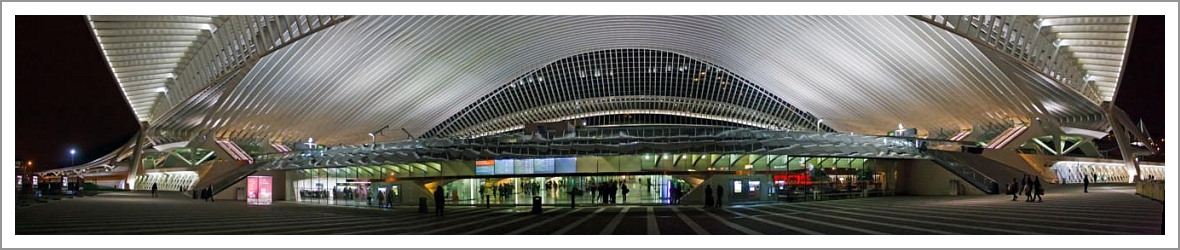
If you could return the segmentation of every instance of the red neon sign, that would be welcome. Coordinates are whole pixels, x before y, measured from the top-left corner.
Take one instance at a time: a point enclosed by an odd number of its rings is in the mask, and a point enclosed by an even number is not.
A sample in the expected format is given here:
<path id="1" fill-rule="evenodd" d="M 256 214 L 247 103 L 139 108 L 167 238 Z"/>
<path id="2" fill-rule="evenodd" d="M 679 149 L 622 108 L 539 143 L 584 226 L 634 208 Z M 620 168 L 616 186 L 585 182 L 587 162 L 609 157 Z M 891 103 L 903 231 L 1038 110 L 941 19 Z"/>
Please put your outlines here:
<path id="1" fill-rule="evenodd" d="M 806 174 L 777 174 L 772 176 L 776 182 L 781 181 L 785 181 L 789 185 L 811 185 L 812 183 L 810 176 Z"/>

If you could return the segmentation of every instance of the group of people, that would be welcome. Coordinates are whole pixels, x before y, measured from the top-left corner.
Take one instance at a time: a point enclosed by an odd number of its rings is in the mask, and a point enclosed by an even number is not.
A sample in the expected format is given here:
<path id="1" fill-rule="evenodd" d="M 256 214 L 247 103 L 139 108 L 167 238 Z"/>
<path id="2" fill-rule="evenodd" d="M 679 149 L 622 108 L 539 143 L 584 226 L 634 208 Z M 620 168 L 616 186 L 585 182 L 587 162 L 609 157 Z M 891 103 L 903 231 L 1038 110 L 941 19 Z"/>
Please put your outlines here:
<path id="1" fill-rule="evenodd" d="M 1008 186 L 1006 193 L 1012 195 L 1012 201 L 1016 201 L 1019 195 L 1025 195 L 1025 202 L 1043 202 L 1043 197 L 1044 191 L 1039 176 L 1031 177 L 1029 175 L 1025 175 L 1018 181 L 1016 177 Z"/>
<path id="2" fill-rule="evenodd" d="M 213 202 L 213 190 L 211 184 L 208 188 L 200 189 L 199 195 L 200 199 L 202 199 L 207 202 Z M 198 200 L 198 190 L 191 190 L 192 192 L 192 199 L 196 200 L 197 198 Z"/>
<path id="3" fill-rule="evenodd" d="M 617 204 L 617 194 L 621 191 L 624 203 L 626 202 L 626 198 L 630 190 L 624 182 L 614 181 L 606 181 L 597 183 L 597 185 L 590 185 L 588 189 L 591 193 L 591 203 L 613 204 Z"/>
<path id="4" fill-rule="evenodd" d="M 498 198 L 500 200 L 507 200 L 513 193 L 515 188 L 511 185 L 507 184 L 498 184 L 500 185 L 495 185 L 491 188 L 491 195 Z M 479 191 L 481 196 L 484 196 L 486 193 L 485 188 L 481 185 Z"/>
<path id="5" fill-rule="evenodd" d="M 669 202 L 671 204 L 679 204 L 683 196 L 687 191 L 687 188 L 685 184 L 677 182 L 672 182 L 669 188 L 670 199 Z"/>
<path id="6" fill-rule="evenodd" d="M 367 196 L 367 189 L 358 188 L 344 187 L 343 189 L 337 188 L 335 191 L 335 195 L 333 196 L 335 199 L 354 200 L 362 196 Z M 366 198 L 371 200 L 371 197 Z"/>
<path id="7" fill-rule="evenodd" d="M 716 197 L 715 201 L 713 195 L 714 191 L 709 185 L 705 185 L 705 207 L 722 207 L 723 187 L 720 185 L 716 185 Z"/>

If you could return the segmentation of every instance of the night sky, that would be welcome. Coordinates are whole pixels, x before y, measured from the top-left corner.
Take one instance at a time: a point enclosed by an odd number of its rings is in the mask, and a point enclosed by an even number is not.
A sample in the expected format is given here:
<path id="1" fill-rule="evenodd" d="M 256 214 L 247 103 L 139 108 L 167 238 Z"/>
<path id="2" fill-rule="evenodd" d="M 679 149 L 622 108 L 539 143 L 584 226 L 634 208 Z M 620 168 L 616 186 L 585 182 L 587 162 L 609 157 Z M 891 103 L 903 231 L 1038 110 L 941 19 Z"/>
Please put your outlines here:
<path id="1" fill-rule="evenodd" d="M 68 166 L 72 162 L 68 151 L 75 147 L 79 152 L 74 162 L 80 164 L 105 155 L 129 140 L 139 127 L 133 113 L 105 62 L 95 40 L 82 16 L 16 16 L 16 154 L 18 159 L 34 161 L 36 170 Z M 1163 32 L 1163 16 L 1141 16 L 1135 32 L 1116 104 L 1126 110 L 1132 119 L 1142 119 L 1155 138 L 1164 138 Z"/>
<path id="2" fill-rule="evenodd" d="M 135 134 L 138 126 L 132 111 L 107 65 L 83 16 L 16 16 L 16 155 L 18 159 L 34 161 L 34 168 L 43 169 L 67 166 L 71 163 L 70 148 L 76 148 L 78 152 L 75 162 L 79 164 L 101 157 L 124 143 Z"/>
<path id="3" fill-rule="evenodd" d="M 1126 59 L 1124 75 L 1115 99 L 1115 104 L 1127 112 L 1129 116 L 1137 122 L 1140 117 L 1154 139 L 1164 138 L 1164 116 L 1165 108 L 1164 99 L 1165 87 L 1163 83 L 1164 75 L 1164 41 L 1163 16 L 1140 16 L 1137 22 L 1131 42 L 1132 46 Z"/>

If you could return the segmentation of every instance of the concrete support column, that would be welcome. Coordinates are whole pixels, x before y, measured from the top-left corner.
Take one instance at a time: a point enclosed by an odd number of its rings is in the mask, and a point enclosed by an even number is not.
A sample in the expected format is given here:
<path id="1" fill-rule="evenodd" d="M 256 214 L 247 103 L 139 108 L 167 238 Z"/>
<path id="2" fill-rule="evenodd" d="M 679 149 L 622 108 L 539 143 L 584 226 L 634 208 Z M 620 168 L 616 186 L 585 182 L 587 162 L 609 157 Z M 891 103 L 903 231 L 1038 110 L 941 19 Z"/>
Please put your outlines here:
<path id="1" fill-rule="evenodd" d="M 140 170 L 142 162 L 143 149 L 145 146 L 145 130 L 148 126 L 146 122 L 141 122 L 139 132 L 135 135 L 135 140 L 131 162 L 131 166 L 127 173 L 126 181 L 124 183 L 126 190 L 135 190 L 135 182 Z"/>
<path id="2" fill-rule="evenodd" d="M 1135 175 L 1127 177 L 1132 179 L 1131 182 L 1139 182 L 1142 173 L 1135 155 L 1134 150 L 1135 150 L 1130 143 L 1130 139 L 1121 123 L 1112 121 L 1111 124 L 1113 132 L 1121 154 L 1128 167 L 1133 167 L 1135 171 Z"/>

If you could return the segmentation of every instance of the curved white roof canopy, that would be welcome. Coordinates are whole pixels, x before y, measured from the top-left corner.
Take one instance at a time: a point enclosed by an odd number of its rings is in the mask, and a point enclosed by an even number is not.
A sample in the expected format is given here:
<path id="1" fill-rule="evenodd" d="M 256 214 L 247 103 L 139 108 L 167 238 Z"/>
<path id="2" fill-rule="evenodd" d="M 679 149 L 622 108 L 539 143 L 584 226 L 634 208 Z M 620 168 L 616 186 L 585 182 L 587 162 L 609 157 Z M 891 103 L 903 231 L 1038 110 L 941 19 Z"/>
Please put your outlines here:
<path id="1" fill-rule="evenodd" d="M 1039 16 L 1039 25 L 1048 32 L 1054 34 L 1060 46 L 1076 60 L 1087 76 L 1087 81 L 1093 81 L 1103 101 L 1113 101 L 1120 77 L 1129 44 L 1129 39 L 1133 17 L 1129 16 Z"/>
<path id="2" fill-rule="evenodd" d="M 1008 57 L 931 24 L 907 16 L 358 16 L 300 40 L 263 58 L 237 84 L 219 93 L 219 102 L 192 102 L 176 107 L 193 110 L 152 124 L 163 132 L 207 131 L 218 137 L 259 138 L 290 142 L 311 137 L 322 143 L 361 143 L 370 140 L 368 133 L 387 125 L 420 135 L 496 89 L 529 72 L 566 57 L 592 51 L 633 48 L 673 52 L 722 67 L 820 119 L 834 130 L 867 134 L 882 134 L 901 124 L 932 134 L 951 134 L 974 125 L 1000 126 L 1037 117 L 1058 118 L 1081 127 L 1101 127 L 1104 123 L 1098 106 L 1041 74 L 1017 64 Z M 402 133 L 385 133 L 382 141 L 406 138 Z"/>
<path id="3" fill-rule="evenodd" d="M 181 65 L 192 57 L 197 49 L 207 40 L 219 21 L 216 16 L 96 16 L 87 17 L 110 68 L 139 121 L 149 121 L 156 102 L 168 90 L 167 86 L 176 79 Z"/>

